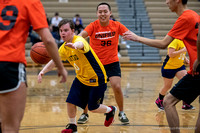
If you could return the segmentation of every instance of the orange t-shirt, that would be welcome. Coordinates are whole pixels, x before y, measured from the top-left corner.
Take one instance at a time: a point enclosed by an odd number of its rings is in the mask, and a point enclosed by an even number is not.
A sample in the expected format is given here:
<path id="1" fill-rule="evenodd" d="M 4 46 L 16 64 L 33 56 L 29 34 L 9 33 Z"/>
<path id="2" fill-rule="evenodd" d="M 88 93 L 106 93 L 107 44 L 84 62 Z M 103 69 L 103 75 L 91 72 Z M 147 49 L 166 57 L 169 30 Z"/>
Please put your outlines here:
<path id="1" fill-rule="evenodd" d="M 173 27 L 169 32 L 168 35 L 174 38 L 179 39 L 183 41 L 187 49 L 189 55 L 190 61 L 190 71 L 189 69 L 188 73 L 191 74 L 193 67 L 194 62 L 197 58 L 197 48 L 196 44 L 197 42 L 197 38 L 199 23 L 200 22 L 199 15 L 195 12 L 191 10 L 187 10 L 183 12 L 181 16 L 179 16 L 179 17 L 175 23 Z"/>
<path id="2" fill-rule="evenodd" d="M 119 35 L 121 35 L 128 30 L 124 25 L 117 21 L 110 20 L 108 26 L 101 26 L 99 20 L 96 20 L 88 25 L 84 30 L 88 33 L 88 36 L 90 36 L 90 45 L 93 49 L 99 58 L 103 65 L 106 65 L 115 62 L 119 61 L 118 54 L 118 47 Z"/>
<path id="3" fill-rule="evenodd" d="M 27 39 L 30 26 L 31 25 L 32 25 L 34 30 L 42 28 L 47 28 L 48 26 L 46 17 L 44 9 L 42 3 L 38 0 L 0 0 L 0 61 L 11 62 L 17 62 L 24 63 L 26 66 L 25 51 L 25 44 Z"/>

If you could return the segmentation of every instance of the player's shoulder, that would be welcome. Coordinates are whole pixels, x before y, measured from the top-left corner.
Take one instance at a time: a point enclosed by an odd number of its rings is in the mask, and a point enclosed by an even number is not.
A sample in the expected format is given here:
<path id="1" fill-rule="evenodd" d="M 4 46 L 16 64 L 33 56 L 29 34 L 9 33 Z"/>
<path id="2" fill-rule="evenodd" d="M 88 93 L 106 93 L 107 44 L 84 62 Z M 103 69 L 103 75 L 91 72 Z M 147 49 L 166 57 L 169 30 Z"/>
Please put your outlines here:
<path id="1" fill-rule="evenodd" d="M 66 42 L 63 42 L 59 48 L 60 49 L 64 49 Z"/>
<path id="2" fill-rule="evenodd" d="M 23 0 L 29 2 L 29 3 L 33 3 L 42 2 L 40 0 Z"/>
<path id="3" fill-rule="evenodd" d="M 117 25 L 121 25 L 122 24 L 118 21 L 109 20 L 109 23 Z"/>
<path id="4" fill-rule="evenodd" d="M 184 11 L 184 13 L 178 18 L 185 19 L 191 21 L 191 19 L 196 18 L 196 16 L 199 16 L 195 11 L 191 10 L 188 10 Z"/>
<path id="5" fill-rule="evenodd" d="M 87 42 L 82 36 L 74 35 L 73 43 L 76 42 L 80 42 L 87 43 Z"/>
<path id="6" fill-rule="evenodd" d="M 21 4 L 24 4 L 27 5 L 25 4 L 30 5 L 37 3 L 40 3 L 42 1 L 38 0 L 16 0 L 18 1 L 14 1 Z"/>
<path id="7" fill-rule="evenodd" d="M 13 4 L 17 6 L 19 10 L 20 8 L 23 9 L 21 8 L 28 9 L 32 9 L 32 7 L 37 7 L 38 9 L 42 7 L 42 4 L 40 0 L 18 0 L 14 1 L 12 3 L 12 0 L 10 4 Z"/>
<path id="8" fill-rule="evenodd" d="M 39 0 L 8 0 L 4 2 L 3 3 L 3 4 L 12 5 L 10 4 L 15 5 L 17 5 L 15 6 L 20 5 L 22 7 L 25 5 L 29 5 L 38 1 L 41 1 Z M 0 3 L 1 5 L 1 1 Z"/>
<path id="9" fill-rule="evenodd" d="M 99 20 L 96 20 L 92 22 L 88 25 L 92 25 L 96 26 L 100 24 Z"/>
<path id="10" fill-rule="evenodd" d="M 74 35 L 74 39 L 77 40 L 84 40 L 84 38 L 82 36 Z"/>
<path id="11" fill-rule="evenodd" d="M 112 28 L 113 27 L 117 28 L 118 26 L 118 28 L 124 26 L 123 24 L 118 21 L 109 20 L 109 24 Z"/>

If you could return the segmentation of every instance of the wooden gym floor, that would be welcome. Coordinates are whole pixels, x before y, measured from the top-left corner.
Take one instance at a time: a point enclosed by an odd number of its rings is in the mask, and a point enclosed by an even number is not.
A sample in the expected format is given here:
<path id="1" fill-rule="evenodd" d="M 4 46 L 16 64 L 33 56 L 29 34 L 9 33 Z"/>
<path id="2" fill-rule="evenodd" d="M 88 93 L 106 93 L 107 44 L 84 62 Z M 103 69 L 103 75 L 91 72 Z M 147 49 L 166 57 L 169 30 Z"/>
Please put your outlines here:
<path id="1" fill-rule="evenodd" d="M 82 125 L 78 124 L 78 133 L 170 133 L 166 118 L 165 112 L 161 111 L 160 113 L 154 102 L 158 95 L 159 90 L 163 83 L 160 71 L 160 67 L 156 67 L 122 67 L 122 88 L 124 95 L 124 110 L 130 121 L 130 125 L 122 125 L 118 119 L 118 111 L 117 111 L 114 124 L 109 127 L 104 127 L 104 122 L 105 118 L 104 114 L 96 114 L 89 112 L 89 123 Z M 68 121 L 66 102 L 65 101 L 70 88 L 72 82 L 75 76 L 74 71 L 72 67 L 65 67 L 68 71 L 68 76 L 67 83 L 63 84 L 59 83 L 59 79 L 56 72 L 52 71 L 46 74 L 43 78 L 43 82 L 40 84 L 37 83 L 37 75 L 41 69 L 41 67 L 27 67 L 28 89 L 28 94 L 26 108 L 24 117 L 21 126 L 20 133 L 60 133 L 62 129 L 64 129 Z M 197 109 L 190 111 L 182 111 L 181 106 L 182 102 L 177 104 L 177 109 L 179 114 L 181 129 L 181 133 L 193 133 L 198 113 L 199 107 L 199 102 L 197 98 L 192 104 Z M 114 95 L 109 83 L 105 95 L 104 104 L 109 105 L 117 105 L 114 99 Z M 77 120 L 82 112 L 81 108 L 77 108 Z M 175 77 L 174 84 L 178 81 Z"/>

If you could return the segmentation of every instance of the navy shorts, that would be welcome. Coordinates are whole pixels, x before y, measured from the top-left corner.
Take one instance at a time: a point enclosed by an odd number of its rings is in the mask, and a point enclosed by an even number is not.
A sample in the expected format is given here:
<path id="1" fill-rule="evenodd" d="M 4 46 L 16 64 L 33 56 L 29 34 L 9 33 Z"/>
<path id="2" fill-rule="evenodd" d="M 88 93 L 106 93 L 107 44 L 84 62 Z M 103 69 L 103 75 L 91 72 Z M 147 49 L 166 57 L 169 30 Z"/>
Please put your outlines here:
<path id="1" fill-rule="evenodd" d="M 26 84 L 26 76 L 25 65 L 21 63 L 7 62 L 0 62 L 0 76 L 1 74 L 0 79 L 0 93 L 5 93 L 17 90 L 19 87 L 21 83 L 21 82 L 25 82 Z"/>
<path id="2" fill-rule="evenodd" d="M 170 93 L 175 97 L 180 100 L 182 100 L 188 104 L 191 104 L 200 94 L 200 75 L 193 76 L 189 74 L 188 74 L 185 76 L 176 84 L 175 85 L 171 90 Z"/>
<path id="3" fill-rule="evenodd" d="M 76 78 L 75 78 L 72 85 L 68 96 L 66 102 L 73 104 L 82 108 L 83 109 L 85 109 L 88 103 L 88 109 L 90 110 L 94 110 L 98 108 L 99 108 L 100 104 L 102 104 L 104 96 L 104 92 L 106 91 L 107 85 L 106 83 L 102 84 L 101 84 L 98 86 L 88 86 L 83 84 Z"/>
<path id="4" fill-rule="evenodd" d="M 109 78 L 113 76 L 117 76 L 121 77 L 121 73 L 120 64 L 119 62 L 115 62 L 107 65 L 104 65 L 104 67 L 106 71 L 107 77 Z"/>
<path id="5" fill-rule="evenodd" d="M 163 77 L 171 79 L 174 78 L 177 72 L 182 70 L 186 70 L 185 66 L 184 65 L 179 68 L 175 69 L 164 69 L 164 67 L 163 65 L 161 69 L 162 77 Z"/>

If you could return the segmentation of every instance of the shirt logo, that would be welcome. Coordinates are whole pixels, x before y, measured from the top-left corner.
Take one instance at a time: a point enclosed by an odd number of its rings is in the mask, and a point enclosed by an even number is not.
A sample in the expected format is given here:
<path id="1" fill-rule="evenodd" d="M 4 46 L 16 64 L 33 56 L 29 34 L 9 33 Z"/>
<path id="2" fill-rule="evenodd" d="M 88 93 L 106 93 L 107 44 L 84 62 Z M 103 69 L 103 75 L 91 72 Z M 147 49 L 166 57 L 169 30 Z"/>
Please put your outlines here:
<path id="1" fill-rule="evenodd" d="M 77 55 L 72 55 L 68 57 L 69 59 L 69 61 L 75 61 L 79 59 Z"/>
<path id="2" fill-rule="evenodd" d="M 96 39 L 101 39 L 99 40 L 104 39 L 109 39 L 114 37 L 116 33 L 114 30 L 114 32 L 108 31 L 104 31 L 106 32 L 97 32 L 95 36 Z"/>

